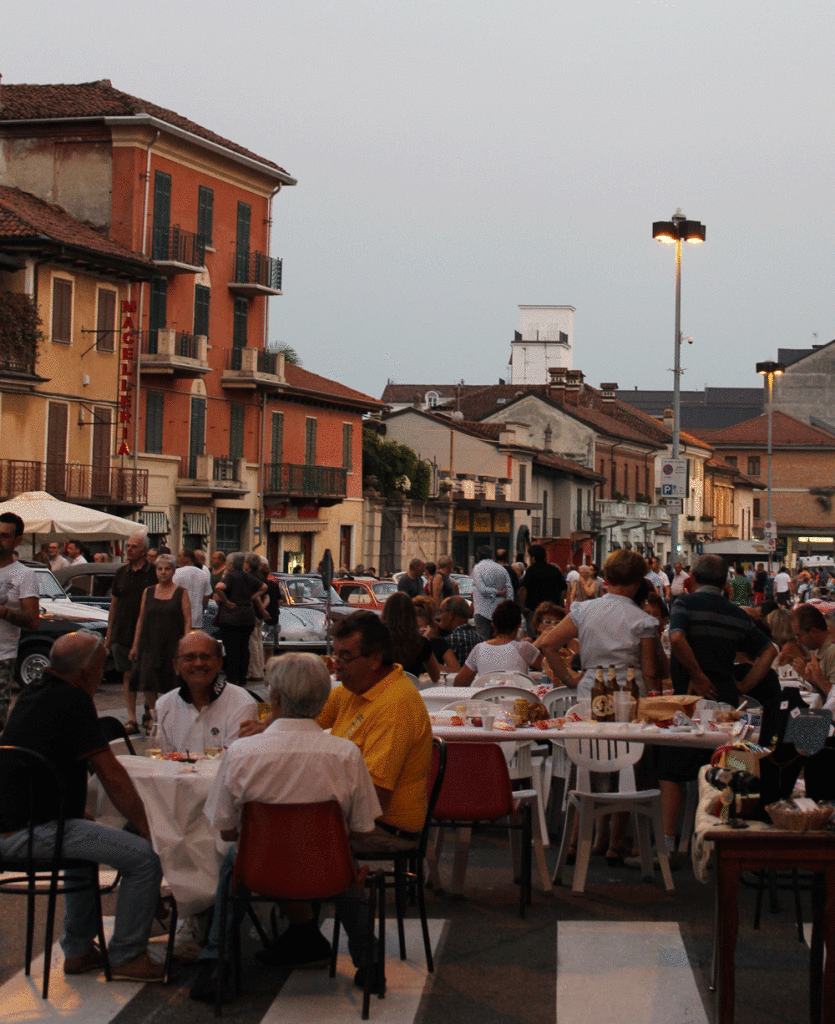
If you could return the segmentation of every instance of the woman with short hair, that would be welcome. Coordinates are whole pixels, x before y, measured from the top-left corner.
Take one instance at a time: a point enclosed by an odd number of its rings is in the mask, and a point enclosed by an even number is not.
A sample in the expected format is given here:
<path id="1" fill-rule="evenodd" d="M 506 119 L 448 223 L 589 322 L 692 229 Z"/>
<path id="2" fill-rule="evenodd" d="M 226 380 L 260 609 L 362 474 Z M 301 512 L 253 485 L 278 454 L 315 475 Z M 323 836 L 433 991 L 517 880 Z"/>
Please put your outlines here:
<path id="1" fill-rule="evenodd" d="M 505 600 L 498 604 L 492 616 L 493 639 L 478 644 L 473 648 L 467 658 L 464 666 L 455 677 L 455 686 L 469 686 L 477 676 L 489 672 L 501 671 L 527 673 L 530 668 L 538 669 L 542 663 L 542 654 L 528 641 L 519 639 L 519 631 L 522 621 L 522 611 L 514 601 Z"/>

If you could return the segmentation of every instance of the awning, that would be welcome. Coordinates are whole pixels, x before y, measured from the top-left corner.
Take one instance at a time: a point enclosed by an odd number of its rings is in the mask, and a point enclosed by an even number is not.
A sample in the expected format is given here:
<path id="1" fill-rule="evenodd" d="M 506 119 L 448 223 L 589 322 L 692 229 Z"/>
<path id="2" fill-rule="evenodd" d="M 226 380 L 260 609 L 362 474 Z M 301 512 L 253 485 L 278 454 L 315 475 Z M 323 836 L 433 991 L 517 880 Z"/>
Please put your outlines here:
<path id="1" fill-rule="evenodd" d="M 166 513 L 158 511 L 146 511 L 141 512 L 139 517 L 139 521 L 145 524 L 148 533 L 153 534 L 166 535 L 170 533 L 170 524 Z"/>
<path id="2" fill-rule="evenodd" d="M 268 519 L 270 533 L 278 532 L 288 534 L 318 532 L 326 528 L 327 523 L 317 520 L 303 520 L 289 521 L 272 518 Z"/>
<path id="3" fill-rule="evenodd" d="M 205 513 L 183 513 L 182 518 L 182 525 L 183 533 L 208 537 L 211 531 L 211 521 L 209 515 Z"/>

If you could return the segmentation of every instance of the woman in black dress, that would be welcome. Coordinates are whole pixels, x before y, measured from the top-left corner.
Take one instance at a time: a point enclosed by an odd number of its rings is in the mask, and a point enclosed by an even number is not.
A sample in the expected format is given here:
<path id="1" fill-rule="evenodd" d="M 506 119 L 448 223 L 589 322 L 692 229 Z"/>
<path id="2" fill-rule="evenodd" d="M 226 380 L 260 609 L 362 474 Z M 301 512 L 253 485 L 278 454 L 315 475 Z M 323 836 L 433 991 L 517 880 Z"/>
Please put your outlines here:
<path id="1" fill-rule="evenodd" d="M 243 552 L 234 552 L 227 556 L 226 568 L 220 581 L 216 586 L 214 595 L 219 607 L 215 622 L 220 632 L 225 651 L 224 668 L 227 680 L 245 688 L 249 664 L 249 639 L 256 624 L 256 612 L 259 620 L 263 620 L 266 614 L 259 596 L 268 591 L 264 581 L 244 570 L 245 556 Z"/>
<path id="2" fill-rule="evenodd" d="M 144 591 L 130 659 L 137 664 L 130 681 L 131 688 L 155 695 L 173 690 L 176 679 L 174 660 L 179 642 L 191 626 L 191 607 L 188 591 L 172 582 L 177 563 L 172 555 L 158 555 L 155 565 L 158 583 Z"/>

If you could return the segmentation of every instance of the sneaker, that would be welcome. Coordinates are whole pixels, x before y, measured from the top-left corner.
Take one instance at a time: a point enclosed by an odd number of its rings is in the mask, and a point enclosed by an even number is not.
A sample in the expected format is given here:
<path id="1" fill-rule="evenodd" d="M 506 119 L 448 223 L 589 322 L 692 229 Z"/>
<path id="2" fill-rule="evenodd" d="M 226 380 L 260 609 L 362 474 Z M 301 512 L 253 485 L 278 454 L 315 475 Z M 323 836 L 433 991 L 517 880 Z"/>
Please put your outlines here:
<path id="1" fill-rule="evenodd" d="M 379 962 L 372 965 L 371 969 L 372 973 L 372 978 L 369 990 L 371 994 L 380 995 L 384 995 L 386 988 L 386 979 L 380 963 Z M 363 990 L 365 989 L 366 968 L 361 968 L 356 971 L 354 978 L 354 985 Z"/>
<path id="2" fill-rule="evenodd" d="M 319 930 L 317 926 L 309 927 L 291 925 L 280 938 L 266 949 L 257 951 L 255 955 L 258 961 L 267 966 L 289 966 L 306 969 L 323 968 L 329 966 L 331 955 L 331 944 Z"/>
<path id="3" fill-rule="evenodd" d="M 98 946 L 94 945 L 90 951 L 82 955 L 65 959 L 63 969 L 65 975 L 79 975 L 103 968 L 103 959 Z"/>
<path id="4" fill-rule="evenodd" d="M 112 981 L 120 980 L 147 983 L 152 982 L 162 982 L 164 975 L 164 965 L 152 959 L 146 951 L 124 964 L 112 967 Z"/>
<path id="5" fill-rule="evenodd" d="M 207 959 L 199 962 L 193 985 L 190 990 L 189 995 L 191 1000 L 212 1004 L 216 1003 L 219 976 L 217 959 Z M 221 1002 L 228 1002 L 229 998 L 227 990 L 227 986 L 231 972 L 230 966 L 225 964 L 223 974 L 223 990 L 221 994 Z"/>

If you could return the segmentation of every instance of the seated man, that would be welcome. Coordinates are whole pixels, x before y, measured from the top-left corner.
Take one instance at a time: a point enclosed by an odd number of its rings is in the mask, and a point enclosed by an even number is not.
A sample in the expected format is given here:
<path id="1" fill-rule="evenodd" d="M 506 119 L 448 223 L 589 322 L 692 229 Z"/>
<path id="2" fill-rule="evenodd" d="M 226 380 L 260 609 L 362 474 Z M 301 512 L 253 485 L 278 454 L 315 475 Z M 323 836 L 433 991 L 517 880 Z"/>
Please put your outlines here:
<path id="1" fill-rule="evenodd" d="M 63 856 L 106 864 L 122 872 L 113 935 L 108 948 L 113 979 L 140 982 L 162 981 L 164 967 L 147 956 L 147 942 L 158 901 L 162 873 L 159 859 L 151 846 L 149 828 L 143 804 L 123 766 L 117 760 L 101 732 L 93 700 L 103 675 L 106 653 L 103 641 L 96 633 L 81 631 L 60 637 L 52 646 L 49 669 L 39 682 L 26 687 L 13 708 L 0 742 L 35 750 L 52 763 L 66 783 L 66 814 Z M 101 968 L 101 955 L 93 943 L 97 927 L 92 889 L 65 895 L 64 932 L 60 941 L 65 956 L 64 974 L 83 974 Z M 0 777 L 0 854 L 11 858 L 24 855 L 29 829 L 24 828 L 26 812 L 19 799 L 26 787 L 16 787 L 14 779 Z M 85 819 L 88 761 L 114 805 L 139 835 Z M 46 789 L 40 796 L 35 855 L 50 857 L 57 826 L 58 801 L 55 793 Z"/>
<path id="2" fill-rule="evenodd" d="M 265 731 L 237 741 L 226 752 L 205 806 L 205 814 L 227 842 L 237 839 L 243 806 L 248 802 L 286 803 L 315 802 L 338 799 L 351 834 L 365 840 L 381 810 L 360 750 L 348 740 L 327 734 L 315 722 L 331 691 L 329 675 L 321 660 L 313 654 L 293 653 L 271 659 L 266 668 L 274 719 Z M 280 940 L 262 958 L 265 962 L 308 967 L 327 966 L 331 946 L 320 932 L 309 904 L 295 903 L 282 908 L 292 922 Z M 218 978 L 217 966 L 220 918 L 220 895 L 234 864 L 237 846 L 231 847 L 221 869 L 214 918 L 205 949 L 200 954 L 200 968 L 190 995 L 193 1000 L 213 1002 Z M 338 898 L 337 907 L 347 935 L 351 957 L 358 968 L 364 963 L 368 906 L 357 889 Z"/>
<path id="3" fill-rule="evenodd" d="M 343 618 L 334 629 L 332 657 L 341 686 L 334 689 L 317 720 L 322 728 L 330 728 L 332 735 L 346 737 L 359 747 L 375 786 L 382 810 L 373 834 L 363 838 L 362 851 L 392 852 L 414 845 L 424 824 L 427 804 L 427 785 L 432 753 L 432 731 L 427 711 L 419 692 L 394 662 L 388 629 L 374 613 L 360 611 Z"/>
<path id="4" fill-rule="evenodd" d="M 188 750 L 223 749 L 238 738 L 241 724 L 246 720 L 257 720 L 257 703 L 246 690 L 219 677 L 222 661 L 222 651 L 220 643 L 202 631 L 192 631 L 179 642 L 175 665 L 180 686 L 158 698 L 156 708 L 161 749 L 165 753 Z"/>
<path id="5" fill-rule="evenodd" d="M 470 608 L 469 604 L 465 598 L 458 595 L 443 600 L 440 607 L 439 618 L 439 623 L 442 633 L 449 644 L 460 667 L 464 665 L 469 654 L 476 645 L 481 642 L 481 638 L 475 628 L 469 624 Z"/>

